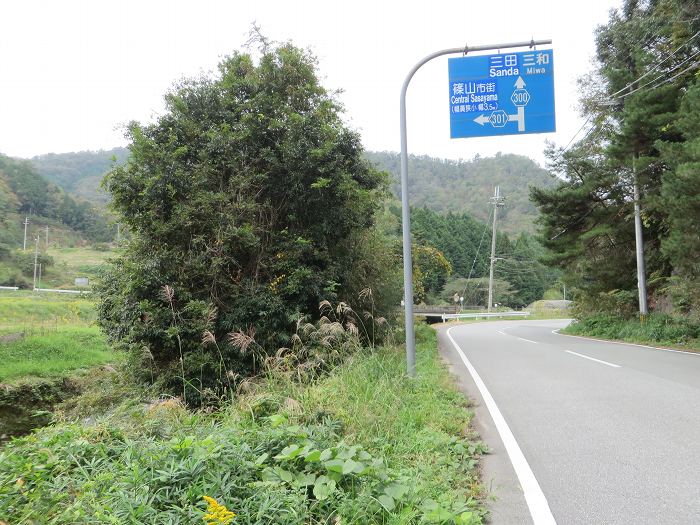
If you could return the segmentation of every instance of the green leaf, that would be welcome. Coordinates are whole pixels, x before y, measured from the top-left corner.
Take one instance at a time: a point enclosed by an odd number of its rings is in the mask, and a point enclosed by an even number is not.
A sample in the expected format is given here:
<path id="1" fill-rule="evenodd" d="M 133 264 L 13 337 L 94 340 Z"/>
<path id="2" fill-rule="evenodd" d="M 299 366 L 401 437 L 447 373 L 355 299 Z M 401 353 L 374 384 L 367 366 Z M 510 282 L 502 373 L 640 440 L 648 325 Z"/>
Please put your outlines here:
<path id="1" fill-rule="evenodd" d="M 358 463 L 351 459 L 347 459 L 342 465 L 342 474 L 346 475 L 354 472 L 356 468 L 361 467 L 361 469 L 364 468 L 364 465 Z"/>
<path id="2" fill-rule="evenodd" d="M 306 455 L 305 460 L 307 462 L 317 462 L 321 460 L 321 451 L 317 450 L 312 450 Z"/>
<path id="3" fill-rule="evenodd" d="M 379 502 L 386 511 L 391 512 L 395 507 L 395 502 L 393 498 L 392 497 L 385 494 L 383 494 L 378 497 Z"/>
<path id="4" fill-rule="evenodd" d="M 331 459 L 333 457 L 333 453 L 332 449 L 324 449 L 319 458 L 321 460 L 320 461 L 324 462 Z"/>
<path id="5" fill-rule="evenodd" d="M 331 180 L 327 178 L 319 177 L 314 183 L 309 186 L 313 189 L 321 189 L 326 187 L 331 184 Z"/>
<path id="6" fill-rule="evenodd" d="M 324 500 L 328 498 L 332 494 L 336 487 L 336 482 L 326 476 L 319 476 L 317 480 L 315 481 L 313 491 L 314 496 L 319 500 Z"/>
<path id="7" fill-rule="evenodd" d="M 317 477 L 314 473 L 299 473 L 296 478 L 295 485 L 300 486 L 305 486 L 314 485 L 316 481 Z"/>
<path id="8" fill-rule="evenodd" d="M 471 511 L 467 511 L 460 514 L 455 518 L 455 525 L 481 525 L 481 519 L 479 515 Z"/>
<path id="9" fill-rule="evenodd" d="M 285 423 L 286 423 L 287 419 L 283 415 L 279 414 L 274 414 L 268 418 L 273 428 L 279 427 Z"/>
<path id="10" fill-rule="evenodd" d="M 291 460 L 296 458 L 301 452 L 301 448 L 297 444 L 293 444 L 284 448 L 279 454 L 275 456 L 275 459 L 282 460 Z"/>
<path id="11" fill-rule="evenodd" d="M 338 459 L 333 459 L 324 462 L 323 464 L 326 469 L 333 472 L 343 473 L 345 461 Z"/>
<path id="12" fill-rule="evenodd" d="M 294 479 L 294 474 L 291 472 L 287 470 L 277 467 L 276 470 L 278 472 L 280 479 L 281 479 L 286 482 L 291 483 Z"/>
<path id="13" fill-rule="evenodd" d="M 397 483 L 393 483 L 384 488 L 384 492 L 388 495 L 392 497 L 397 500 L 401 500 L 408 491 L 409 490 L 407 486 Z"/>
<path id="14" fill-rule="evenodd" d="M 268 459 L 269 455 L 268 453 L 263 453 L 255 460 L 255 464 L 260 465 L 261 465 Z"/>

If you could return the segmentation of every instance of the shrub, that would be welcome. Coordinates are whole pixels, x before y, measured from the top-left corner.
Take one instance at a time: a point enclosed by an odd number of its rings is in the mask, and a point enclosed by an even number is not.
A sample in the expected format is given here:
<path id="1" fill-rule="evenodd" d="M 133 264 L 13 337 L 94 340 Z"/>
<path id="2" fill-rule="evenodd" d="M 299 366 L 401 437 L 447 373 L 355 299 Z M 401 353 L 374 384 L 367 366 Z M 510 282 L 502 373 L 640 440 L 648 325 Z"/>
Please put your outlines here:
<path id="1" fill-rule="evenodd" d="M 218 77 L 184 81 L 166 97 L 167 110 L 154 124 L 143 126 L 133 122 L 128 128 L 131 156 L 127 164 L 115 167 L 105 179 L 121 224 L 125 224 L 132 237 L 97 289 L 100 298 L 99 322 L 112 341 L 138 352 L 148 349 L 157 375 L 164 374 L 167 383 L 177 370 L 190 388 L 214 388 L 223 355 L 225 371 L 244 376 L 255 373 L 260 357 L 271 355 L 280 347 L 289 347 L 298 318 L 318 319 L 317 306 L 322 299 L 347 303 L 358 290 L 372 285 L 379 308 L 388 303 L 381 298 L 388 282 L 387 247 L 369 237 L 387 180 L 364 159 L 359 135 L 343 125 L 339 103 L 318 82 L 315 58 L 288 43 L 274 48 L 264 45 L 258 65 L 249 54 L 236 54 L 220 63 Z M 254 334 L 256 352 L 240 353 L 225 340 L 228 333 Z M 212 333 L 219 346 L 201 344 L 204 331 Z M 357 260 L 366 243 L 376 252 L 364 260 Z M 162 296 L 165 288 L 175 292 L 169 299 Z"/>

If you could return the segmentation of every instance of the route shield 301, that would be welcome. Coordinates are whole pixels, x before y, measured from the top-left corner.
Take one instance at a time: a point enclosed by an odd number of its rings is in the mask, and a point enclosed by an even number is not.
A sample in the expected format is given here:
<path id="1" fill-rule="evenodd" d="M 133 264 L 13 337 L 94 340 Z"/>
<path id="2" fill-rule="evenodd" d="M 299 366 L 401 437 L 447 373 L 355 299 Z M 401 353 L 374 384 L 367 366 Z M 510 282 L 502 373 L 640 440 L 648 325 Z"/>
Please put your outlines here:
<path id="1" fill-rule="evenodd" d="M 553 63 L 553 50 L 531 50 L 523 52 L 453 58 L 449 59 L 450 121 L 451 138 L 554 132 L 556 128 L 555 118 Z"/>

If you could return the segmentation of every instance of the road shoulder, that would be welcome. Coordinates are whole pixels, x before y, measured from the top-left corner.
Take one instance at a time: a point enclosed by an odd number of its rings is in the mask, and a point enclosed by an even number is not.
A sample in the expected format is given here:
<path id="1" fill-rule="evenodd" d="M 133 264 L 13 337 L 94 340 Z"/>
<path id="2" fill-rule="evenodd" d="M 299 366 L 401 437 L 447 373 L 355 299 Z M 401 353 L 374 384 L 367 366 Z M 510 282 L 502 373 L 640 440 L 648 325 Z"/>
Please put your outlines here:
<path id="1" fill-rule="evenodd" d="M 480 393 L 471 376 L 461 361 L 447 336 L 447 326 L 436 327 L 439 352 L 449 369 L 458 387 L 471 401 L 474 414 L 472 425 L 489 448 L 489 453 L 481 458 L 481 475 L 483 484 L 489 495 L 487 504 L 490 514 L 490 522 L 497 525 L 521 525 L 533 522 L 523 492 L 503 443 Z"/>

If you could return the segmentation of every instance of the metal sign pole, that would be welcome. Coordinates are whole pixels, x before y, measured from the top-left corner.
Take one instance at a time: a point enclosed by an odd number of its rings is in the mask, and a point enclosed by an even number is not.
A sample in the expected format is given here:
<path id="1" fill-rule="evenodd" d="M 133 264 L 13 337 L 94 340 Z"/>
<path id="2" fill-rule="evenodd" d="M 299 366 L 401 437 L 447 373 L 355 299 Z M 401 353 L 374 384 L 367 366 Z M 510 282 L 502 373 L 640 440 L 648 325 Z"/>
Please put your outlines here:
<path id="1" fill-rule="evenodd" d="M 401 169 L 402 232 L 403 248 L 404 292 L 407 373 L 411 377 L 415 377 L 415 337 L 413 311 L 412 256 L 411 251 L 410 219 L 408 177 L 407 129 L 406 118 L 406 94 L 408 86 L 413 76 L 419 68 L 432 59 L 449 54 L 466 54 L 466 52 L 506 49 L 520 47 L 531 47 L 551 44 L 551 40 L 533 40 L 521 42 L 445 49 L 428 55 L 418 62 L 409 72 L 402 86 L 400 100 Z"/>

